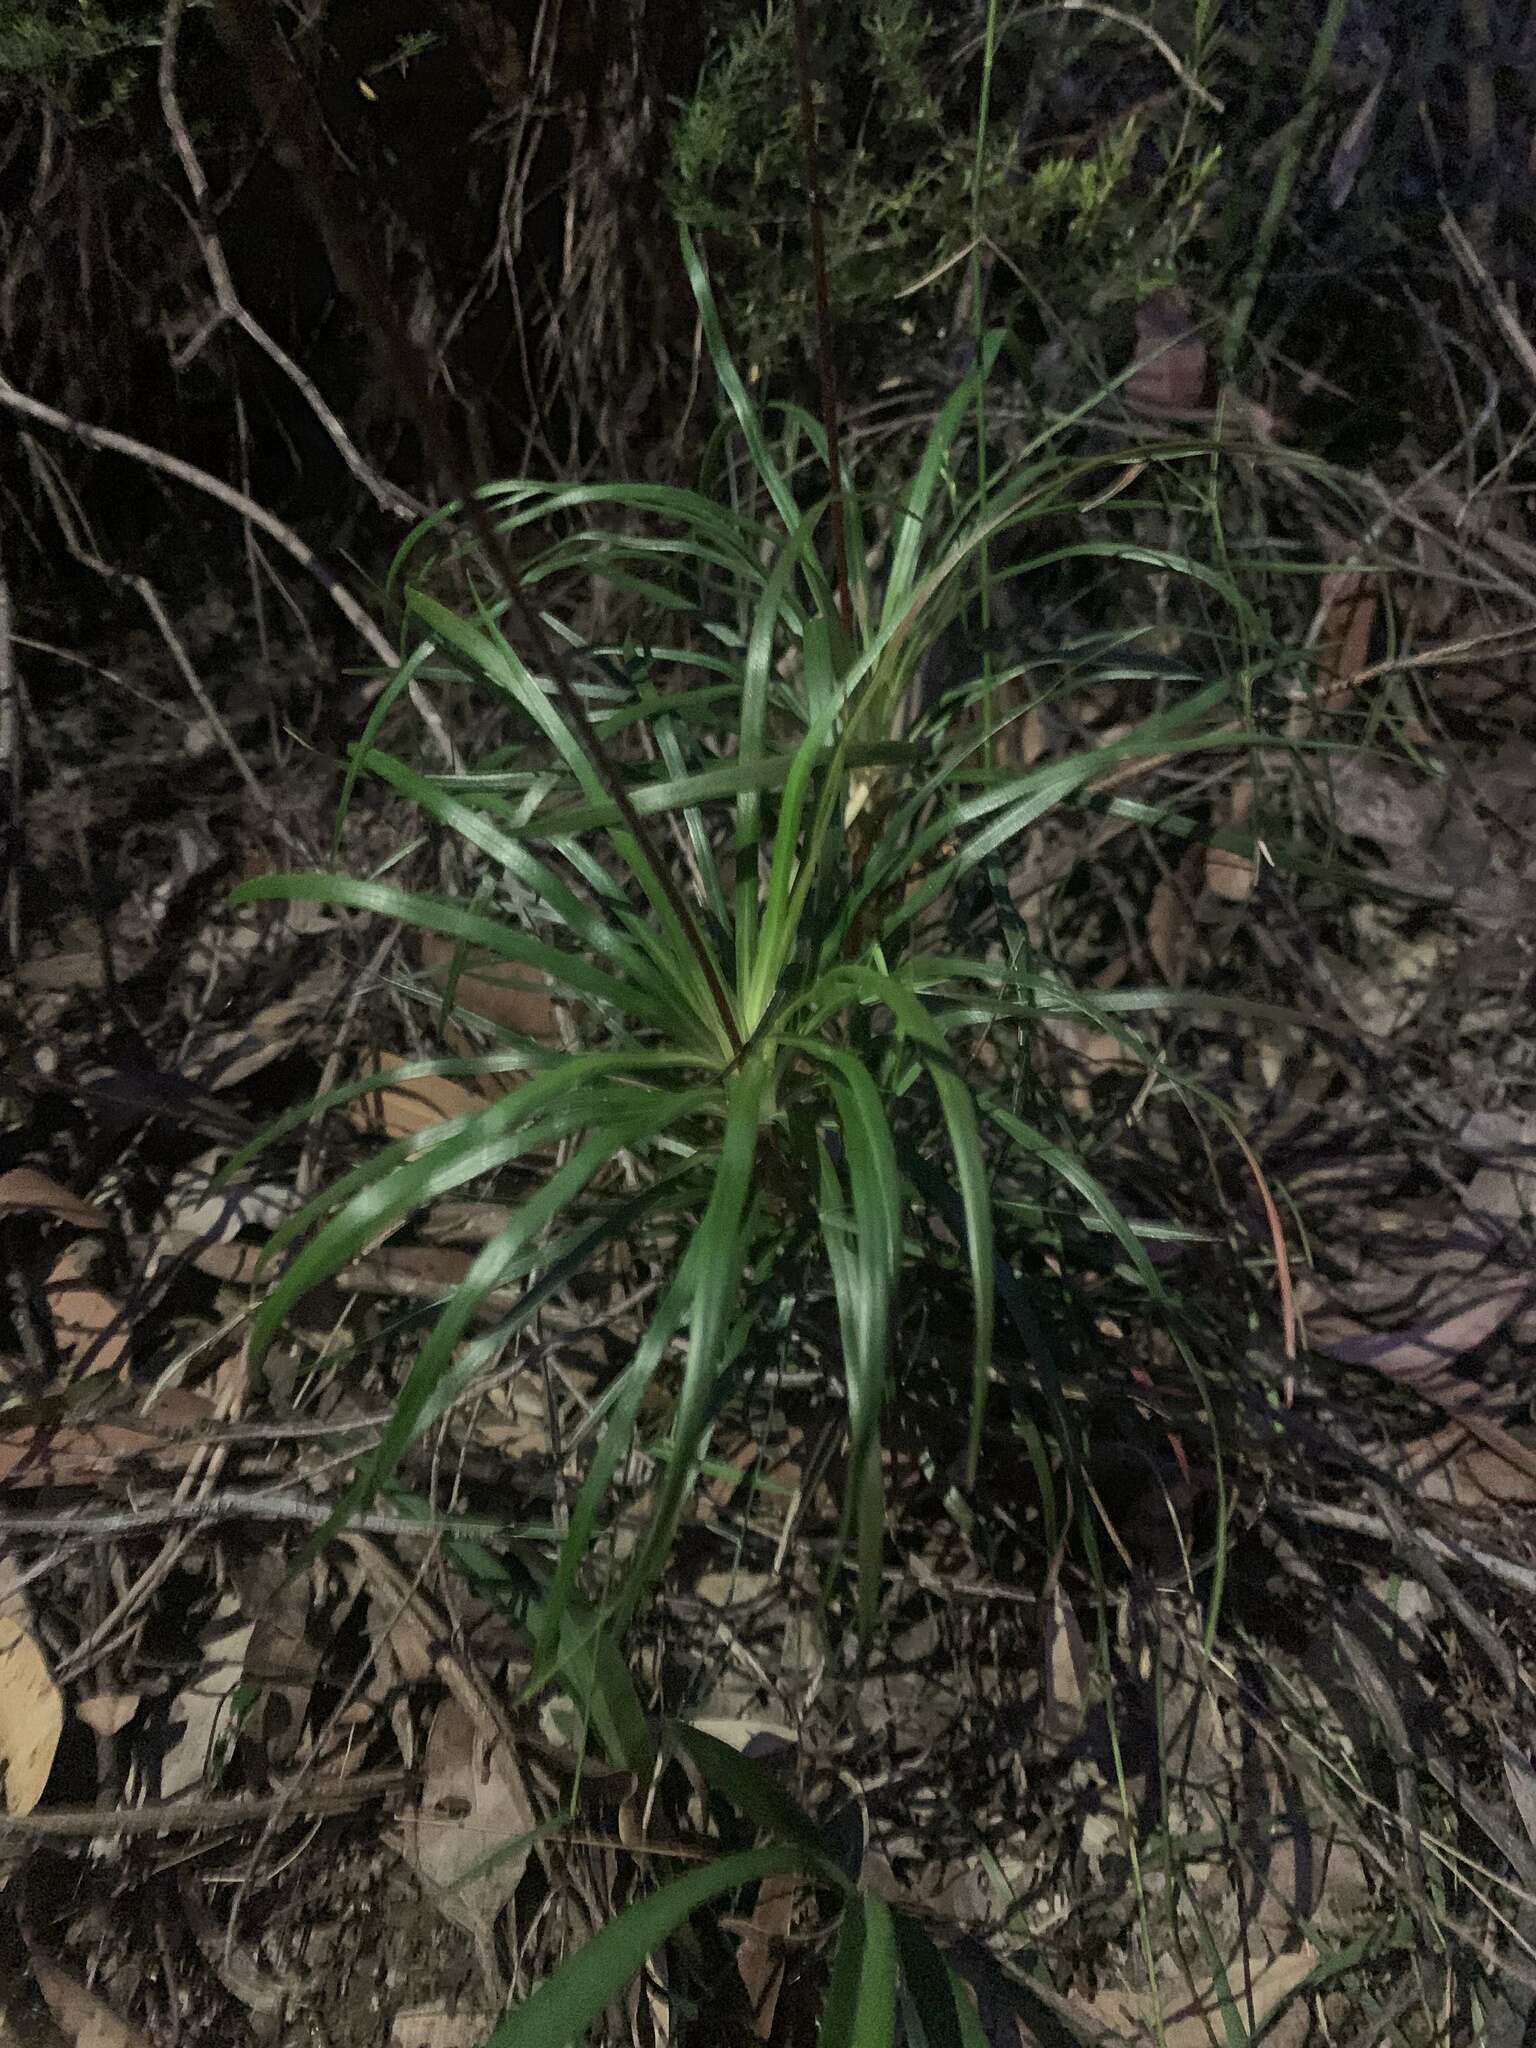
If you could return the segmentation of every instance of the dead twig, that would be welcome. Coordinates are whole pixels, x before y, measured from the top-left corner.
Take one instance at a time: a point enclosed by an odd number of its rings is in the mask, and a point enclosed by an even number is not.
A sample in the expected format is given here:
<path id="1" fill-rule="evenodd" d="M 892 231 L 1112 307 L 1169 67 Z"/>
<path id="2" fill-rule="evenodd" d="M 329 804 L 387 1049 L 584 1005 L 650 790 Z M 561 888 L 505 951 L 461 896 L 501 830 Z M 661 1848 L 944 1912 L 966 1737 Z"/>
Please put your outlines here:
<path id="1" fill-rule="evenodd" d="M 0 1533 L 15 1538 L 68 1538 L 88 1542 L 105 1542 L 170 1526 L 201 1527 L 243 1519 L 321 1527 L 335 1511 L 335 1503 L 289 1494 L 225 1490 L 193 1499 L 163 1501 L 106 1513 L 75 1514 L 68 1512 L 27 1511 L 0 1513 Z M 485 1540 L 505 1533 L 505 1525 L 490 1519 L 469 1517 L 428 1522 L 388 1512 L 360 1510 L 347 1518 L 346 1530 L 429 1541 L 447 1535 Z"/>
<path id="2" fill-rule="evenodd" d="M 209 695 L 153 584 L 144 575 L 109 564 L 75 528 L 75 519 L 40 447 L 31 436 L 23 436 L 35 477 L 46 493 L 68 553 L 80 564 L 107 581 L 126 584 L 143 602 L 201 715 L 227 755 L 251 797 L 286 847 L 302 859 L 314 857 L 278 814 L 270 796 Z"/>
<path id="3" fill-rule="evenodd" d="M 0 1813 L 0 1837 L 63 1839 L 194 1832 L 209 1828 L 239 1827 L 265 1821 L 276 1811 L 334 1812 L 413 1792 L 417 1781 L 414 1773 L 394 1768 L 327 1778 L 313 1777 L 270 1794 L 219 1799 L 176 1799 L 150 1802 L 138 1807 L 59 1807 L 22 1814 Z"/>
<path id="4" fill-rule="evenodd" d="M 254 499 L 206 471 L 131 436 L 78 419 L 19 390 L 0 373 L 0 406 L 43 425 L 68 434 L 95 451 L 119 454 L 202 492 L 260 529 L 314 577 L 381 664 L 392 674 L 399 664 L 396 650 L 341 580 L 294 531 Z M 440 717 L 413 681 L 409 687 L 412 701 L 446 764 L 456 766 L 456 755 Z"/>
<path id="5" fill-rule="evenodd" d="M 349 471 L 384 511 L 407 522 L 421 518 L 427 509 L 371 468 L 305 371 L 250 314 L 235 289 L 222 245 L 211 223 L 207 181 L 183 119 L 176 90 L 176 69 L 179 28 L 186 0 L 168 0 L 162 18 L 158 84 L 163 116 L 193 196 L 195 212 L 192 224 L 222 319 L 234 323 L 275 365 L 296 388 L 336 448 Z M 208 339 L 217 323 L 204 327 L 177 359 L 177 368 L 183 367 Z"/>

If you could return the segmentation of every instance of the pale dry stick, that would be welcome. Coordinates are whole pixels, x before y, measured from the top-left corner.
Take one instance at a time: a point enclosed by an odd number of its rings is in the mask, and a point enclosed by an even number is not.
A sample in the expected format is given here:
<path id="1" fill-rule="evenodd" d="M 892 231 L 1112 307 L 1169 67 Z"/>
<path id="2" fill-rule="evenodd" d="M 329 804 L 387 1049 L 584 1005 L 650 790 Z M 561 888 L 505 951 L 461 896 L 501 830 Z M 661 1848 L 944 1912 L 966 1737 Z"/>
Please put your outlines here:
<path id="1" fill-rule="evenodd" d="M 1448 1563 L 1475 1566 L 1506 1585 L 1527 1595 L 1536 1595 L 1536 1569 L 1470 1544 L 1449 1541 L 1426 1531 L 1418 1531 L 1415 1535 L 1432 1556 Z M 1393 1541 L 1392 1529 L 1378 1516 L 1324 1502 L 1307 1502 L 1287 1498 L 1286 1511 L 1311 1524 L 1362 1536 L 1390 1545 Z"/>
<path id="2" fill-rule="evenodd" d="M 422 518 L 426 508 L 373 470 L 305 372 L 250 314 L 237 294 L 221 242 L 211 224 L 207 181 L 182 116 L 176 89 L 177 44 L 185 0 L 168 0 L 162 16 L 158 85 L 162 112 L 193 197 L 192 227 L 216 298 L 219 319 L 204 326 L 192 344 L 177 357 L 175 368 L 182 369 L 203 346 L 217 325 L 226 320 L 239 327 L 296 388 L 339 453 L 348 470 L 384 511 L 409 523 Z"/>
<path id="3" fill-rule="evenodd" d="M 21 391 L 0 374 L 0 405 L 24 417 L 70 435 L 95 451 L 119 454 L 202 492 L 264 532 L 319 582 L 329 597 L 385 669 L 392 673 L 400 666 L 396 651 L 344 584 L 292 529 L 254 500 L 212 474 L 133 437 L 80 420 Z M 457 756 L 440 717 L 413 679 L 408 687 L 413 704 L 448 767 L 457 767 Z"/>
<path id="4" fill-rule="evenodd" d="M 309 851 L 282 819 L 235 738 L 209 696 L 152 583 L 142 574 L 111 565 L 98 555 L 74 529 L 74 517 L 52 472 L 52 465 L 32 436 L 23 434 L 22 439 L 36 477 L 48 498 L 66 547 L 72 558 L 108 582 L 121 582 L 134 591 L 149 612 L 174 663 L 198 709 L 234 767 L 252 799 L 287 848 L 303 859 L 311 858 Z"/>
<path id="5" fill-rule="evenodd" d="M 273 1794 L 213 1799 L 177 1799 L 156 1801 L 135 1807 L 57 1807 L 19 1815 L 0 1811 L 0 1838 L 61 1839 L 192 1832 L 261 1822 L 285 1807 L 292 1812 L 337 1812 L 381 1798 L 414 1790 L 416 1774 L 402 1770 L 378 1770 L 325 1779 L 311 1778 L 299 1787 L 282 1787 Z"/>
<path id="6" fill-rule="evenodd" d="M 175 1525 L 203 1529 L 242 1519 L 303 1527 L 321 1527 L 335 1511 L 336 1502 L 275 1491 L 245 1491 L 230 1488 L 194 1500 L 164 1501 L 104 1512 L 0 1510 L 0 1533 L 15 1539 L 56 1537 L 99 1544 Z M 505 1524 L 489 1518 L 467 1516 L 428 1522 L 382 1510 L 359 1510 L 347 1518 L 346 1530 L 400 1539 L 425 1540 L 448 1536 L 489 1540 L 505 1534 Z"/>

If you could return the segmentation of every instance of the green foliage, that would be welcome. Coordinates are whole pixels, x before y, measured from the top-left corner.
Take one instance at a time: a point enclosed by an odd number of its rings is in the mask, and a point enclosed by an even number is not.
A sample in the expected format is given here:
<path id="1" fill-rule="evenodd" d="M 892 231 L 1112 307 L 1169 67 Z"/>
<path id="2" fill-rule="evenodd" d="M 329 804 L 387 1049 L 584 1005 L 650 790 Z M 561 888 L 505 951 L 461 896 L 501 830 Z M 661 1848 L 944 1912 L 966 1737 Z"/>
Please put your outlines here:
<path id="1" fill-rule="evenodd" d="M 700 1907 L 776 1875 L 796 1873 L 836 1898 L 842 1913 L 831 1984 L 817 2037 L 825 2048 L 884 2048 L 893 2038 L 898 1998 L 910 2042 L 946 2048 L 984 2048 L 981 2024 L 962 1982 L 917 1921 L 851 1882 L 809 1818 L 764 1768 L 700 1731 L 676 1723 L 669 1732 L 672 1747 L 690 1761 L 715 1793 L 770 1837 L 762 1846 L 718 1858 L 675 1879 L 627 1907 L 564 1963 L 498 2026 L 485 2048 L 561 2048 L 580 2039 L 654 1952 Z"/>
<path id="2" fill-rule="evenodd" d="M 974 9 L 910 0 L 864 0 L 818 19 L 818 124 L 833 309 L 850 363 L 876 348 L 886 363 L 897 326 L 929 350 L 949 331 L 964 257 L 977 233 L 992 271 L 988 317 L 1014 326 L 1039 294 L 1082 315 L 1135 300 L 1175 277 L 1219 162 L 1218 142 L 1185 89 L 1146 95 L 1146 106 L 1115 118 L 1083 121 L 1069 148 L 1026 150 L 1023 115 L 1043 105 L 1032 76 L 1061 62 L 1063 28 L 1047 9 L 1004 9 L 993 117 L 977 148 L 973 131 L 979 43 Z M 671 197 L 681 219 L 715 238 L 713 254 L 729 292 L 740 350 L 754 365 L 779 367 L 810 342 L 812 311 L 790 6 L 771 0 L 721 32 L 720 52 L 676 124 Z M 1108 68 L 1145 54 L 1145 45 L 1110 20 L 1072 16 L 1073 49 L 1086 63 Z M 1191 45 L 1204 49 L 1203 15 L 1194 25 Z"/>
<path id="3" fill-rule="evenodd" d="M 126 96 L 138 72 L 131 54 L 158 46 L 160 35 L 159 11 L 145 10 L 114 19 L 92 0 L 10 0 L 0 8 L 0 87 L 8 82 L 55 87 L 84 69 L 118 57 L 128 61 L 108 66 L 102 114 Z"/>
<path id="4" fill-rule="evenodd" d="M 842 1538 L 856 1560 L 860 1637 L 874 1628 L 883 1536 L 882 1422 L 892 1391 L 891 1328 L 911 1232 L 925 1229 L 938 1167 L 972 1302 L 969 1364 L 955 1404 L 969 1416 L 964 1483 L 975 1483 L 992 1360 L 996 1184 L 1100 1232 L 1151 1314 L 1168 1305 L 1142 1243 L 1053 1115 L 1041 1122 L 1013 1080 L 987 1084 L 973 1064 L 981 1040 L 998 1034 L 1027 1060 L 1030 1031 L 1052 1012 L 1089 1017 L 1155 1069 L 1156 1059 L 1119 1020 L 1143 999 L 1124 991 L 1096 1002 L 996 932 L 972 944 L 956 905 L 1018 837 L 1140 756 L 1238 744 L 1225 684 L 1181 688 L 1118 738 L 1020 770 L 992 765 L 987 743 L 1028 708 L 996 709 L 1018 666 L 977 682 L 982 722 L 904 735 L 901 708 L 923 655 L 964 608 L 989 549 L 1008 543 L 1013 577 L 1074 554 L 1186 576 L 1241 614 L 1237 590 L 1194 560 L 1103 539 L 1027 552 L 1030 528 L 1120 456 L 1067 462 L 1046 447 L 968 487 L 966 428 L 1003 341 L 995 334 L 942 411 L 897 505 L 844 494 L 855 574 L 853 633 L 844 632 L 817 548 L 826 501 L 805 508 L 725 347 L 705 277 L 688 248 L 705 330 L 734 418 L 736 500 L 658 486 L 497 484 L 484 495 L 518 550 L 530 599 L 572 577 L 609 584 L 649 611 L 654 628 L 589 662 L 589 711 L 641 817 L 666 822 L 692 881 L 687 919 L 657 875 L 657 847 L 630 834 L 548 680 L 530 672 L 489 599 L 457 610 L 432 593 L 455 549 L 446 514 L 424 524 L 400 552 L 407 652 L 355 752 L 351 773 L 376 776 L 465 843 L 486 877 L 471 904 L 341 875 L 274 876 L 241 887 L 237 900 L 301 897 L 399 918 L 549 981 L 585 1015 L 576 1051 L 510 1040 L 479 1068 L 527 1075 L 483 1108 L 383 1147 L 280 1229 L 273 1249 L 297 1248 L 257 1317 L 251 1355 L 258 1362 L 292 1306 L 412 1211 L 491 1176 L 511 1191 L 511 1219 L 477 1259 L 418 1353 L 385 1434 L 320 1539 L 381 1486 L 447 1403 L 495 1359 L 558 1277 L 614 1239 L 650 1244 L 666 1283 L 643 1342 L 598 1406 L 603 1427 L 541 1607 L 538 1679 L 562 1664 L 561 1634 L 621 1459 L 658 1405 L 666 1423 L 645 1445 L 662 1467 L 651 1524 L 608 1608 L 624 1625 L 661 1572 L 765 1288 L 811 1264 L 835 1302 L 850 1439 Z M 476 772 L 426 776 L 378 743 L 391 709 L 414 678 L 489 687 L 518 736 Z M 470 1334 L 488 1296 L 528 1280 L 522 1307 L 488 1339 Z M 783 414 L 779 448 L 820 448 L 819 428 L 791 410 Z M 382 1077 L 351 1083 L 288 1122 L 382 1084 Z M 527 1164 L 557 1145 L 559 1161 L 526 1185 Z M 611 1167 L 629 1159 L 631 1192 L 622 1198 Z M 411 1071 L 474 1071 L 453 1060 Z M 662 1367 L 685 1338 L 676 1376 Z"/>

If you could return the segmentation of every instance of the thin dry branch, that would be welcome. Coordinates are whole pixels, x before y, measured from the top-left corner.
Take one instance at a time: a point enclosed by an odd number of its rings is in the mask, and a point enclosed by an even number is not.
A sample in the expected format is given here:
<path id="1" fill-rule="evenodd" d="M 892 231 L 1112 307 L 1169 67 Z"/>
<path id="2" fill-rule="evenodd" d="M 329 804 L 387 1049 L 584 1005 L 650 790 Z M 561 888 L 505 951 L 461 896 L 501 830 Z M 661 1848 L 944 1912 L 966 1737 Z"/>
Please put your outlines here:
<path id="1" fill-rule="evenodd" d="M 168 0 L 163 14 L 158 79 L 162 112 L 192 193 L 195 210 L 192 225 L 217 302 L 219 318 L 203 327 L 179 359 L 178 368 L 202 347 L 222 320 L 234 323 L 276 366 L 300 394 L 339 453 L 348 470 L 384 511 L 409 523 L 422 517 L 426 508 L 372 469 L 306 372 L 253 317 L 237 294 L 221 242 L 211 223 L 207 182 L 183 118 L 176 90 L 176 64 L 179 27 L 186 0 Z"/>
<path id="2" fill-rule="evenodd" d="M 392 673 L 398 666 L 397 652 L 340 579 L 294 531 L 254 499 L 206 471 L 134 437 L 93 425 L 20 391 L 0 373 L 0 405 L 21 416 L 68 434 L 96 451 L 119 454 L 199 490 L 263 531 L 319 582 L 338 609 L 385 668 Z M 456 765 L 455 751 L 439 716 L 414 682 L 409 686 L 412 702 L 446 763 Z"/>

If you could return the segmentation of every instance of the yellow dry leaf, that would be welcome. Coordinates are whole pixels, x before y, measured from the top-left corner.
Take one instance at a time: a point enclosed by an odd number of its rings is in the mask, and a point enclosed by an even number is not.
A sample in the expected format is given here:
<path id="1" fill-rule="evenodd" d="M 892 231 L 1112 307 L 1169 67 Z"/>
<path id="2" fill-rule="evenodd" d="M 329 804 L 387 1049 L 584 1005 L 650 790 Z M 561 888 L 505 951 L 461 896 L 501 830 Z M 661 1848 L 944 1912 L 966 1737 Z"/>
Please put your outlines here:
<path id="1" fill-rule="evenodd" d="M 3 1777 L 6 1809 L 11 1815 L 26 1815 L 37 1805 L 48 1780 L 63 1725 L 63 1701 L 35 1639 L 12 1617 L 0 1617 L 0 1773 Z"/>

